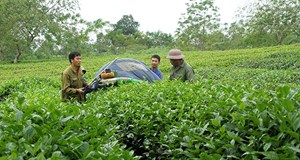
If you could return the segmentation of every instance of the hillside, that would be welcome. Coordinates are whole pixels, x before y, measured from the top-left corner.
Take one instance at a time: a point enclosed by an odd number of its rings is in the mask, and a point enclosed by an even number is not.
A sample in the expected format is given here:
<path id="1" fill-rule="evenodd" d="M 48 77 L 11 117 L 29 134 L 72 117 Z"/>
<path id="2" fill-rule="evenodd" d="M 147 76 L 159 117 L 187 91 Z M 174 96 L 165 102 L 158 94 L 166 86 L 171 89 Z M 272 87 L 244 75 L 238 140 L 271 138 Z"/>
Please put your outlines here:
<path id="1" fill-rule="evenodd" d="M 230 79 L 234 80 L 239 79 L 244 80 L 261 79 L 263 75 L 269 75 L 276 79 L 270 82 L 289 83 L 299 83 L 299 75 L 298 71 L 300 67 L 299 61 L 300 53 L 299 43 L 298 45 L 281 46 L 251 49 L 232 50 L 220 51 L 204 51 L 184 52 L 187 62 L 196 70 L 196 79 L 201 79 L 205 78 L 212 79 Z M 18 64 L 2 63 L 0 67 L 2 77 L 0 81 L 2 83 L 7 81 L 14 80 L 24 77 L 45 77 L 53 79 L 60 79 L 60 74 L 69 64 L 67 57 L 66 59 L 57 60 L 35 61 L 24 61 Z M 151 54 L 142 54 L 134 55 L 136 54 L 111 56 L 103 56 L 85 57 L 83 52 L 82 54 L 82 64 L 88 71 L 86 76 L 88 80 L 92 79 L 100 67 L 117 57 L 123 58 L 122 57 L 138 59 L 144 62 L 150 66 L 150 58 Z M 166 78 L 167 78 L 170 65 L 169 60 L 165 58 L 167 53 L 158 53 L 162 58 L 160 67 Z M 240 76 L 244 75 L 248 77 Z"/>
<path id="2" fill-rule="evenodd" d="M 165 79 L 161 82 L 132 84 L 126 84 L 87 94 L 87 102 L 82 104 L 75 102 L 62 103 L 60 96 L 60 74 L 69 65 L 68 60 L 34 61 L 24 61 L 18 64 L 3 63 L 0 67 L 2 77 L 0 88 L 0 159 L 298 159 L 300 155 L 299 135 L 300 129 L 300 89 L 299 85 L 300 51 L 299 45 L 263 48 L 221 51 L 197 52 L 183 52 L 188 63 L 192 65 L 196 73 L 196 78 L 193 84 L 167 80 L 168 72 L 170 65 L 165 53 L 158 53 L 162 56 L 161 66 Z M 87 71 L 86 78 L 91 81 L 97 70 L 108 61 L 113 60 L 116 56 L 86 57 L 82 53 L 82 62 Z M 117 55 L 119 56 L 141 60 L 149 65 L 150 54 L 132 55 Z"/>

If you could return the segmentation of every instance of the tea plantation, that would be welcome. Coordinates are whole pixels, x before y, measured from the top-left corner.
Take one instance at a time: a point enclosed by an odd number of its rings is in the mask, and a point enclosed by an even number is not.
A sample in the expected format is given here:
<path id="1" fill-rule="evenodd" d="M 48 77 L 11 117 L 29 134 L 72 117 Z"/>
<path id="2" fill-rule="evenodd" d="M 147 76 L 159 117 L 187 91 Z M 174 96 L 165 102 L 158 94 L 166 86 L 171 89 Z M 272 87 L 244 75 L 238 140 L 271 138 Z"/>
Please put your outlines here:
<path id="1" fill-rule="evenodd" d="M 60 97 L 60 74 L 69 64 L 67 59 L 36 61 L 23 61 L 17 65 L 1 61 L 0 112 L 0 159 L 95 159 L 204 159 L 299 159 L 300 153 L 300 48 L 299 44 L 295 45 L 252 49 L 220 51 L 200 51 L 184 52 L 185 60 L 195 69 L 196 77 L 193 84 L 176 81 L 167 81 L 170 64 L 166 58 L 166 53 L 158 53 L 162 58 L 160 68 L 164 75 L 164 81 L 152 83 L 126 84 L 87 94 L 87 102 L 82 104 L 75 102 L 62 103 Z M 87 70 L 86 77 L 90 82 L 100 67 L 117 56 L 106 56 L 86 57 L 82 52 L 82 64 Z M 143 61 L 150 66 L 150 54 L 145 53 L 141 55 L 118 55 L 118 57 L 134 58 Z"/>

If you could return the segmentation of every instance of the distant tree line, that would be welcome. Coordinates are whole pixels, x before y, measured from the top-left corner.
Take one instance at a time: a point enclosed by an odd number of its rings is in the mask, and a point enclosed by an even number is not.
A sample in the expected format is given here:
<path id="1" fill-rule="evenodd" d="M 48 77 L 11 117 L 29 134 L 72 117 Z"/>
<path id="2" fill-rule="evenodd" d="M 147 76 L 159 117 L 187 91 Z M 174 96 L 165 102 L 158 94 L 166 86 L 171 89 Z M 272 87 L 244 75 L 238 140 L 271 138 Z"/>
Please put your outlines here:
<path id="1" fill-rule="evenodd" d="M 32 58 L 48 58 L 56 56 L 64 56 L 72 50 L 79 50 L 83 52 L 94 54 L 114 54 L 148 52 L 176 47 L 186 50 L 219 50 L 260 47 L 288 44 L 296 43 L 300 43 L 300 1 L 296 0 L 268 0 L 254 1 L 237 10 L 236 15 L 235 22 L 230 24 L 221 24 L 219 9 L 214 3 L 214 0 L 191 0 L 187 4 L 187 10 L 178 21 L 178 26 L 175 34 L 173 35 L 158 31 L 145 33 L 139 30 L 139 22 L 135 21 L 132 15 L 124 15 L 115 25 L 103 20 L 99 17 L 96 21 L 90 22 L 83 20 L 79 13 L 79 2 L 74 0 L 0 0 L 0 60 L 11 60 L 16 64 L 20 59 L 21 55 Z"/>

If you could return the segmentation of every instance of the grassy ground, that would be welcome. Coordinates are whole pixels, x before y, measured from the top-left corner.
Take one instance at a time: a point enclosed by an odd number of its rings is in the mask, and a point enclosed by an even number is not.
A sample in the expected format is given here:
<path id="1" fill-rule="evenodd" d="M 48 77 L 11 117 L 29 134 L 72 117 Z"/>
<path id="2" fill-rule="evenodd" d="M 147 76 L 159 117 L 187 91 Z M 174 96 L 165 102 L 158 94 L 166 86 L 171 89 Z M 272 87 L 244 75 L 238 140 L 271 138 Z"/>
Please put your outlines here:
<path id="1" fill-rule="evenodd" d="M 280 46 L 265 48 L 218 51 L 184 51 L 185 59 L 194 69 L 196 73 L 196 80 L 200 80 L 204 78 L 213 79 L 245 80 L 253 78 L 256 79 L 266 75 L 271 75 L 271 77 L 280 78 L 276 81 L 279 83 L 298 83 L 299 74 L 298 74 L 300 63 L 300 49 L 299 45 L 291 45 L 289 46 Z M 17 64 L 6 63 L 2 62 L 0 66 L 1 76 L 0 83 L 2 84 L 11 80 L 16 80 L 25 77 L 47 77 L 56 80 L 60 80 L 61 73 L 69 64 L 68 59 L 55 59 L 57 60 L 23 61 Z M 84 53 L 82 53 L 82 64 L 87 70 L 86 78 L 90 81 L 95 75 L 99 68 L 100 68 L 105 64 L 117 57 L 122 58 L 132 58 L 143 61 L 150 67 L 150 60 L 151 54 L 137 54 L 123 55 L 103 56 L 85 57 Z M 167 53 L 157 53 L 162 57 L 160 68 L 164 75 L 165 80 L 168 78 L 170 65 L 169 61 L 166 57 Z M 269 80 L 267 81 L 274 82 L 273 80 Z M 245 75 L 247 78 L 241 75 Z"/>

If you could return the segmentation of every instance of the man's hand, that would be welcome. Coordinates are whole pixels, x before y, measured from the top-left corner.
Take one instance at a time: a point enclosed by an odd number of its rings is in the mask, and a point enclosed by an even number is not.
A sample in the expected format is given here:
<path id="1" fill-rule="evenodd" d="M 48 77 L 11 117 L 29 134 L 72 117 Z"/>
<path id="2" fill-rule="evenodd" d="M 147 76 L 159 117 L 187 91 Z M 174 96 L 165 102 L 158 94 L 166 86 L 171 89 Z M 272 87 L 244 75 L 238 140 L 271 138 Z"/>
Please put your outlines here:
<path id="1" fill-rule="evenodd" d="M 88 84 L 86 87 L 90 89 L 92 88 L 92 85 Z"/>
<path id="2" fill-rule="evenodd" d="M 80 89 L 76 89 L 76 93 L 83 93 L 83 91 L 84 93 L 83 88 L 78 88 Z"/>

